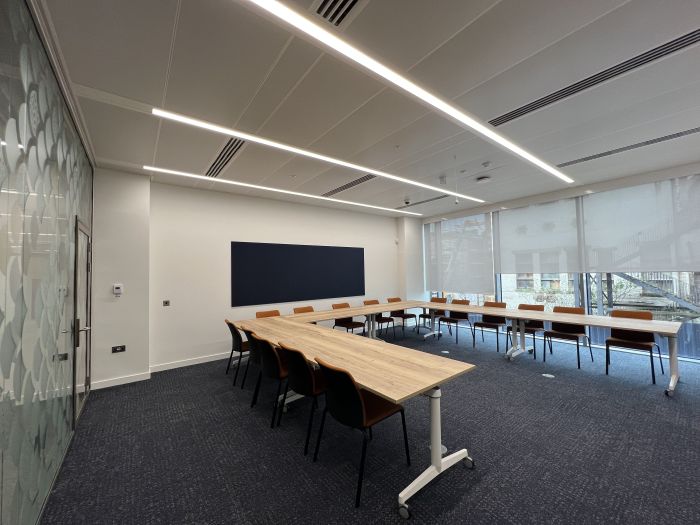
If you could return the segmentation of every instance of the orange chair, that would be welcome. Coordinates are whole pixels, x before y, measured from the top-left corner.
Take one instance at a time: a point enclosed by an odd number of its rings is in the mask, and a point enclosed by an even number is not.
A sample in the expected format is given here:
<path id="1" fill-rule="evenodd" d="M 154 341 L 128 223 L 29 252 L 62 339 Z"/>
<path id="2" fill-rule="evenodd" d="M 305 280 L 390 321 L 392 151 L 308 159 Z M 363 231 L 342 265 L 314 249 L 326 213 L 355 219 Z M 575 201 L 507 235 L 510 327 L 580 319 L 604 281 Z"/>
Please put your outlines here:
<path id="1" fill-rule="evenodd" d="M 393 317 L 388 317 L 383 315 L 380 313 L 375 315 L 375 320 L 379 327 L 379 331 L 381 332 L 381 327 L 384 323 L 386 326 L 385 332 L 387 331 L 390 323 L 392 325 L 394 338 L 396 338 L 394 321 Z M 380 305 L 379 301 L 376 299 L 369 300 L 364 300 L 363 303 L 365 306 L 374 305 Z M 369 317 L 367 317 L 367 322 L 369 321 Z"/>
<path id="2" fill-rule="evenodd" d="M 410 313 L 406 313 L 405 310 L 395 310 L 391 311 L 389 315 L 394 318 L 398 318 L 402 320 L 402 335 L 405 335 L 405 325 L 407 319 L 413 319 L 416 327 L 415 330 L 418 331 L 418 323 L 416 314 Z M 386 300 L 390 303 L 400 302 L 403 300 L 399 297 L 393 297 Z"/>
<path id="3" fill-rule="evenodd" d="M 448 311 L 445 315 L 440 317 L 438 321 L 438 332 L 440 332 L 441 324 L 443 322 L 448 325 L 448 329 L 451 335 L 451 328 L 453 324 L 455 327 L 456 344 L 458 344 L 459 322 L 465 320 L 469 323 L 470 331 L 474 330 L 471 322 L 467 313 L 452 311 Z M 471 301 L 464 299 L 465 300 L 454 299 L 451 304 L 460 305 L 469 305 Z"/>
<path id="4" fill-rule="evenodd" d="M 365 332 L 365 323 L 363 322 L 354 321 L 352 317 L 341 318 L 335 319 L 333 327 L 334 329 L 337 325 L 342 328 L 345 328 L 347 332 L 353 332 L 354 334 L 354 329 L 362 328 L 364 336 Z M 346 302 L 344 303 L 340 303 L 332 304 L 332 309 L 335 310 L 350 308 L 350 304 Z"/>
<path id="5" fill-rule="evenodd" d="M 267 311 L 260 311 L 256 312 L 256 318 L 261 318 L 276 317 L 280 316 L 280 314 L 279 310 L 269 310 Z"/>
<path id="6" fill-rule="evenodd" d="M 549 341 L 549 346 L 550 354 L 552 354 L 552 338 L 567 340 L 571 340 L 576 342 L 577 356 L 577 366 L 580 370 L 580 338 L 585 338 L 588 344 L 591 360 L 593 362 L 593 358 L 590 339 L 586 333 L 586 329 L 585 325 L 556 322 L 552 322 L 550 330 L 545 330 L 544 335 L 544 341 Z M 556 306 L 552 309 L 554 313 L 565 313 L 578 315 L 582 315 L 586 312 L 583 307 L 568 307 Z M 543 352 L 543 362 L 546 362 L 546 348 Z"/>
<path id="7" fill-rule="evenodd" d="M 529 320 L 525 320 L 525 332 L 532 335 L 533 347 L 533 359 L 536 359 L 536 347 L 535 336 L 537 332 L 545 330 L 543 321 Z M 530 304 L 519 304 L 518 309 L 521 310 L 540 311 L 544 311 L 544 305 Z M 511 324 L 507 327 L 506 338 L 506 346 L 508 346 L 508 342 L 513 328 Z M 543 341 L 543 353 L 545 349 L 544 346 L 544 338 Z"/>
<path id="8" fill-rule="evenodd" d="M 482 342 L 484 341 L 483 328 L 491 328 L 495 330 L 497 345 L 497 352 L 499 352 L 499 327 L 507 325 L 505 317 L 501 316 L 487 315 L 483 315 L 481 321 L 474 322 L 472 331 L 473 339 L 473 347 L 475 347 L 475 332 L 476 328 L 481 328 Z M 505 309 L 507 306 L 505 302 L 485 301 L 483 305 L 484 307 L 499 308 Z"/>
<path id="9" fill-rule="evenodd" d="M 424 308 L 423 313 L 419 314 L 419 321 L 422 321 L 423 326 L 426 327 L 425 322 L 432 319 L 432 315 L 429 310 Z M 447 303 L 447 298 L 441 297 L 431 297 L 430 302 L 443 304 Z M 435 310 L 434 317 L 438 319 L 446 314 L 445 310 Z"/>
<path id="10" fill-rule="evenodd" d="M 302 306 L 298 307 L 294 307 L 293 310 L 294 314 L 309 313 L 314 312 L 314 310 L 313 306 Z"/>
<path id="11" fill-rule="evenodd" d="M 653 355 L 653 348 L 656 347 L 661 368 L 662 374 L 664 374 L 663 362 L 661 356 L 659 345 L 655 341 L 654 334 L 646 332 L 638 332 L 633 330 L 619 329 L 616 328 L 611 330 L 611 337 L 606 339 L 606 375 L 608 375 L 608 370 L 610 363 L 610 346 L 648 351 L 650 356 L 652 383 L 656 385 Z M 610 317 L 647 320 L 652 320 L 653 316 L 651 312 L 647 311 L 623 310 L 611 310 Z"/>

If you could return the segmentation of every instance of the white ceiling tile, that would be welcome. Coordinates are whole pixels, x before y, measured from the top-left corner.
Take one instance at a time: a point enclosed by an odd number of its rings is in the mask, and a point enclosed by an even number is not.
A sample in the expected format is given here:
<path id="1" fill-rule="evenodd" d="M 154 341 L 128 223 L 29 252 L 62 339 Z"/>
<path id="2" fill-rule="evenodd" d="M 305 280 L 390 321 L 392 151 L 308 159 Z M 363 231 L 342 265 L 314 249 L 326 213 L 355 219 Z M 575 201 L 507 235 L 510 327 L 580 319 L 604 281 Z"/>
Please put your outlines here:
<path id="1" fill-rule="evenodd" d="M 155 161 L 156 166 L 201 174 L 205 174 L 212 162 L 217 156 L 228 139 L 222 135 L 211 133 L 204 133 L 198 129 L 180 124 L 163 120 L 161 124 Z"/>

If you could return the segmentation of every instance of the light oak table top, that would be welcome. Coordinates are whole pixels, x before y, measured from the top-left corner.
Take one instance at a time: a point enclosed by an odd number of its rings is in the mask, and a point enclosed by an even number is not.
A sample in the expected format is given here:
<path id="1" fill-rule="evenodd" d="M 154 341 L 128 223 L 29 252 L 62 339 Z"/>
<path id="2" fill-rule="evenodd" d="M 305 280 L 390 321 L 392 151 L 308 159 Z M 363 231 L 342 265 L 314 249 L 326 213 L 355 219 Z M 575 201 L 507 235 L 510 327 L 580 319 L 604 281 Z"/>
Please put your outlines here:
<path id="1" fill-rule="evenodd" d="M 422 303 L 423 307 L 433 309 L 485 315 L 499 316 L 514 319 L 549 321 L 610 328 L 616 328 L 649 333 L 656 333 L 663 336 L 675 337 L 681 327 L 681 323 L 670 321 L 646 320 L 604 316 L 534 311 L 530 310 L 508 309 L 468 305 L 429 303 Z"/>
<path id="2" fill-rule="evenodd" d="M 403 301 L 399 302 L 378 304 L 332 310 L 328 310 L 287 315 L 283 318 L 306 323 L 329 320 L 347 317 L 363 316 L 367 315 L 414 308 L 420 308 L 424 303 L 421 301 Z"/>
<path id="3" fill-rule="evenodd" d="M 474 369 L 475 365 L 458 361 L 355 335 L 344 332 L 310 324 L 286 317 L 268 318 L 233 322 L 238 328 L 248 330 L 275 345 L 282 343 L 291 348 L 302 352 L 309 361 L 320 358 L 351 373 L 356 382 L 362 387 L 394 403 L 401 403 Z M 400 303 L 391 303 L 393 308 Z"/>

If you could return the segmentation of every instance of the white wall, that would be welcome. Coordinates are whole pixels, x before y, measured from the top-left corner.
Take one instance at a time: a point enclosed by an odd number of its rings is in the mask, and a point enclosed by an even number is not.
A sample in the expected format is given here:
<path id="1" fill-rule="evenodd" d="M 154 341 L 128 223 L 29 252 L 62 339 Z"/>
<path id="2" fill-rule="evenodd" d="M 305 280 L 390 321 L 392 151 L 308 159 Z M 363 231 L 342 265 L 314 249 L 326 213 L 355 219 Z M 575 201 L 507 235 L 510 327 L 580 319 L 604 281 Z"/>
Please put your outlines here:
<path id="1" fill-rule="evenodd" d="M 404 299 L 428 299 L 428 294 L 425 289 L 424 274 L 423 233 L 423 223 L 419 219 L 407 217 L 397 218 L 399 246 L 399 260 L 400 296 Z"/>
<path id="2" fill-rule="evenodd" d="M 149 177 L 110 170 L 96 169 L 94 181 L 93 252 L 92 375 L 92 387 L 99 388 L 149 378 L 149 315 L 148 304 L 149 282 L 149 250 L 150 182 Z M 116 299 L 112 293 L 112 283 L 124 284 L 124 295 Z M 112 354 L 110 347 L 125 344 L 127 352 Z"/>
<path id="3" fill-rule="evenodd" d="M 220 358 L 230 353 L 230 335 L 224 323 L 224 318 L 235 319 L 252 318 L 256 310 L 278 308 L 283 312 L 290 312 L 296 303 L 235 308 L 230 307 L 230 241 L 245 241 L 365 247 L 366 296 L 384 301 L 387 297 L 404 294 L 406 275 L 414 280 L 417 270 L 414 262 L 406 266 L 401 277 L 399 269 L 399 239 L 397 219 L 315 206 L 153 183 L 151 187 L 150 268 L 150 366 L 153 371 Z M 421 227 L 418 220 L 406 227 L 402 246 L 411 257 L 422 253 L 415 236 Z M 319 309 L 329 309 L 331 303 L 340 299 L 303 302 Z M 351 304 L 360 305 L 363 297 L 347 298 Z M 161 306 L 164 299 L 171 300 L 171 307 Z"/>

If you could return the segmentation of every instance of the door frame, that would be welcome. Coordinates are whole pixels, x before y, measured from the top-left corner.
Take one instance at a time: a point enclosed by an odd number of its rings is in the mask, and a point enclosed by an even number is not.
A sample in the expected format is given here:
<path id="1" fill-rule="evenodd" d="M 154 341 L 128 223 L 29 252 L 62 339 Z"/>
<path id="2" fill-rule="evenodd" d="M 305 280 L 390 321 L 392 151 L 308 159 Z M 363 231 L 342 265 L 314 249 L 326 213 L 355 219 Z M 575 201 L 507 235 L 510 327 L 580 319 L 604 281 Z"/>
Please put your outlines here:
<path id="1" fill-rule="evenodd" d="M 74 255 L 73 298 L 73 377 L 72 385 L 73 405 L 72 427 L 74 431 L 80 414 L 78 410 L 77 381 L 77 350 L 79 346 L 81 330 L 78 316 L 78 307 L 79 243 L 79 237 L 81 233 L 86 235 L 88 239 L 87 252 L 87 287 L 86 291 L 88 300 L 86 327 L 91 327 L 92 315 L 92 299 L 91 295 L 92 289 L 92 237 L 90 227 L 79 219 L 76 214 L 75 218 L 74 239 L 75 244 Z M 85 402 L 90 392 L 91 372 L 91 330 L 89 329 L 85 332 L 86 344 L 86 375 L 84 384 L 85 394 Z"/>

